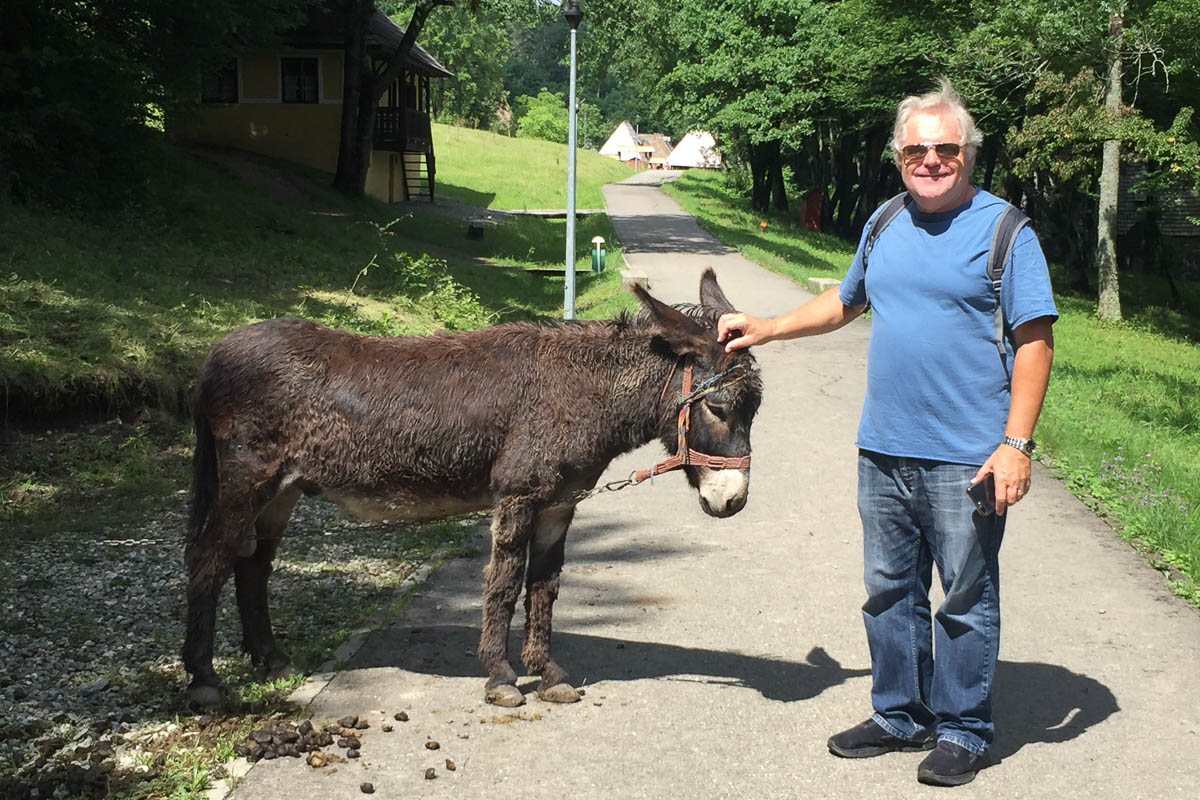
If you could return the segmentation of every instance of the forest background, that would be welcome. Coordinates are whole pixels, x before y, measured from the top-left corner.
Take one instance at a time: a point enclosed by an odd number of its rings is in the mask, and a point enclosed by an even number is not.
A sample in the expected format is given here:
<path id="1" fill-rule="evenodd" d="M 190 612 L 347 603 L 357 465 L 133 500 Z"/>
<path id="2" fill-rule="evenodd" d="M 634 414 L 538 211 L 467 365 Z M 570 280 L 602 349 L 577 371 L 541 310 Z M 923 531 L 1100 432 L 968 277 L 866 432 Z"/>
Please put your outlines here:
<path id="1" fill-rule="evenodd" d="M 769 0 L 584 0 L 578 59 L 579 145 L 596 149 L 619 121 L 678 139 L 693 127 L 712 131 L 753 209 L 797 210 L 800 197 L 819 210 L 819 230 L 854 239 L 875 207 L 900 187 L 889 149 L 894 108 L 900 97 L 929 89 L 944 75 L 963 93 L 986 137 L 977 164 L 976 183 L 1020 205 L 1031 217 L 1051 260 L 1064 265 L 1067 289 L 1096 289 L 1100 266 L 1116 281 L 1117 264 L 1173 279 L 1200 273 L 1196 251 L 1154 235 L 1164 190 L 1200 184 L 1200 148 L 1194 108 L 1200 97 L 1200 0 L 1012 0 L 956 2 Z M 0 73 L 0 167 L 9 195 L 72 203 L 134 201 L 152 156 L 153 121 L 195 99 L 197 75 L 250 45 L 266 43 L 295 21 L 314 0 L 71 2 L 6 0 Z M 456 75 L 434 84 L 433 113 L 439 122 L 565 143 L 568 29 L 559 7 L 539 0 L 374 1 L 402 25 L 425 21 L 418 40 Z M 1104 142 L 1146 169 L 1136 186 L 1140 225 L 1120 241 L 1103 241 L 1104 186 Z M 1101 308 L 1103 317 L 1120 318 L 1120 309 Z"/>

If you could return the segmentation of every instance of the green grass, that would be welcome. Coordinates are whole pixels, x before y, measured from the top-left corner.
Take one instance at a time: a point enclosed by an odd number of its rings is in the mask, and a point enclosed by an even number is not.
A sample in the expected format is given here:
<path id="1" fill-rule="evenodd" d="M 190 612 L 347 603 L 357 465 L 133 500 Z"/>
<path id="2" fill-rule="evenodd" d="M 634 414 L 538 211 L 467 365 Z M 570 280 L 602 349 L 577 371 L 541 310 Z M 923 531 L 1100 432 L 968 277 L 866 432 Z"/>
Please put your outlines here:
<path id="1" fill-rule="evenodd" d="M 770 212 L 765 214 L 751 210 L 745 200 L 731 187 L 725 173 L 689 169 L 673 182 L 662 187 L 687 211 L 692 214 L 703 228 L 756 263 L 801 283 L 812 277 L 841 278 L 854 253 L 854 245 L 835 236 L 805 230 L 788 213 Z"/>
<path id="2" fill-rule="evenodd" d="M 434 123 L 433 134 L 436 157 L 436 190 L 439 196 L 446 196 L 463 203 L 497 209 L 561 209 L 566 207 L 567 146 L 535 139 L 512 138 L 482 131 Z M 600 186 L 629 177 L 633 171 L 614 159 L 584 150 L 578 150 L 576 162 L 576 208 L 605 208 Z"/>
<path id="3" fill-rule="evenodd" d="M 347 200 L 328 187 L 329 175 L 295 168 L 294 179 L 337 215 L 308 213 L 273 201 L 182 151 L 166 148 L 162 173 L 142 207 L 89 216 L 0 202 L 0 388 L 5 406 L 5 448 L 0 449 L 0 537 L 89 532 L 133 519 L 187 481 L 189 435 L 185 414 L 195 373 L 209 347 L 232 328 L 263 318 L 294 315 L 365 333 L 399 335 L 468 328 L 505 320 L 550 320 L 562 318 L 564 221 L 512 216 L 488 225 L 482 242 L 465 239 L 465 222 L 370 200 Z M 610 244 L 605 274 L 576 273 L 576 315 L 582 318 L 606 317 L 635 303 L 619 286 L 620 253 Z M 588 269 L 593 235 L 614 239 L 605 215 L 591 215 L 576 225 L 577 267 Z M 538 165 L 513 156 L 503 160 L 517 171 L 536 172 Z"/>
<path id="4" fill-rule="evenodd" d="M 20 548 L 28 538 L 80 539 L 136 537 L 149 520 L 179 520 L 189 480 L 192 434 L 185 414 L 195 373 L 209 347 L 229 330 L 254 320 L 294 314 L 364 333 L 398 335 L 467 328 L 508 320 L 550 321 L 562 318 L 565 221 L 496 215 L 480 241 L 466 239 L 465 221 L 437 215 L 415 203 L 398 206 L 345 198 L 330 188 L 328 174 L 262 160 L 285 170 L 329 213 L 311 214 L 274 201 L 184 152 L 164 147 L 161 172 L 141 207 L 87 215 L 0 202 L 0 389 L 4 406 L 0 460 L 0 548 Z M 278 627 L 301 670 L 315 669 L 371 612 L 405 602 L 395 592 L 409 565 L 430 559 L 434 543 L 450 541 L 450 555 L 466 553 L 460 525 L 403 526 L 401 541 L 388 532 L 387 556 L 349 562 L 354 592 L 341 574 L 308 574 L 303 542 L 290 541 L 274 582 L 333 583 L 330 591 L 300 592 L 298 596 L 341 597 L 339 602 L 276 610 Z M 160 745 L 168 763 L 112 791 L 115 798 L 200 797 L 258 713 L 289 713 L 284 696 L 301 678 L 269 684 L 257 682 L 242 657 L 218 657 L 217 666 L 239 702 L 212 728 L 186 716 L 178 735 Z M 458 145 L 438 143 L 445 195 L 495 208 L 565 206 L 558 181 L 542 186 L 562 147 L 437 128 Z M 576 316 L 604 319 L 636 303 L 619 285 L 620 257 L 608 218 L 601 214 L 579 221 L 576 237 Z M 96 670 L 114 685 L 143 698 L 153 717 L 169 716 L 180 702 L 183 676 L 178 663 L 161 670 L 157 664 Z M 599 184 L 629 174 L 618 162 L 580 153 L 579 207 L 602 206 Z M 169 653 L 179 646 L 178 619 L 164 614 L 151 639 Z M 607 272 L 595 276 L 588 269 L 594 235 L 608 240 Z M 99 640 L 96 621 L 86 610 L 63 620 L 73 630 Z M 15 572 L 0 559 L 0 586 L 14 583 Z M 109 591 L 124 593 L 126 577 L 116 576 Z M 492 168 L 470 173 L 472 158 Z M 103 569 L 103 563 L 87 560 L 80 569 Z"/>
<path id="5" fill-rule="evenodd" d="M 1056 350 L 1051 385 L 1037 431 L 1043 461 L 1063 478 L 1067 486 L 1113 525 L 1119 534 L 1143 547 L 1177 592 L 1200 608 L 1200 347 L 1200 282 L 1177 281 L 1182 307 L 1171 307 L 1166 282 L 1154 276 L 1130 275 L 1123 278 L 1122 303 L 1127 320 L 1121 325 L 1103 324 L 1095 317 L 1096 299 L 1055 293 L 1061 316 L 1055 327 Z M 720 173 L 690 171 L 666 189 L 709 231 L 757 263 L 800 282 L 811 276 L 841 278 L 853 255 L 853 244 L 802 229 L 788 214 L 761 215 L 748 209 L 748 204 Z M 1058 286 L 1060 270 L 1051 274 Z"/>

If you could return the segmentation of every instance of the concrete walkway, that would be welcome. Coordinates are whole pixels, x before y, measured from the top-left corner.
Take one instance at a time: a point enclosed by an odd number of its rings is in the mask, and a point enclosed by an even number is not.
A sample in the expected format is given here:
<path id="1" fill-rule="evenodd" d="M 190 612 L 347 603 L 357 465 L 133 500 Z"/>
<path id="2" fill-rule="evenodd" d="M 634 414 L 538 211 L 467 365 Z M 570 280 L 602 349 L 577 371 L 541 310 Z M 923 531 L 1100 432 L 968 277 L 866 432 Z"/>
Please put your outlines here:
<path id="1" fill-rule="evenodd" d="M 754 465 L 750 503 L 742 513 L 726 520 L 708 518 L 680 474 L 582 503 L 571 531 L 555 625 L 555 655 L 587 691 L 582 703 L 558 707 L 533 698 L 518 710 L 483 705 L 483 672 L 473 656 L 479 624 L 479 591 L 484 557 L 451 561 L 433 574 L 406 609 L 371 639 L 311 701 L 317 719 L 359 714 L 370 721 L 360 758 L 329 774 L 291 758 L 259 763 L 234 792 L 234 798 L 353 798 L 369 780 L 379 797 L 712 798 L 884 798 L 945 795 L 966 798 L 1195 798 L 1200 777 L 1200 616 L 1165 590 L 1159 575 L 1043 470 L 1036 471 L 1031 496 L 1013 511 L 1002 559 L 1005 632 L 995 690 L 998 737 L 989 766 L 971 785 L 951 790 L 921 786 L 914 779 L 920 753 L 853 761 L 834 758 L 825 750 L 827 736 L 868 716 L 869 661 L 858 608 L 862 601 L 860 532 L 855 505 L 855 430 L 863 391 L 866 320 L 833 334 L 759 349 L 766 393 L 754 430 Z M 781 313 L 810 297 L 794 284 L 754 266 L 704 233 L 660 189 L 644 184 L 606 186 L 606 201 L 627 260 L 650 277 L 653 294 L 670 301 L 695 301 L 700 270 L 711 264 L 733 303 L 761 316 Z M 609 475 L 616 479 L 661 457 L 654 444 L 614 461 Z M 519 648 L 520 611 L 511 641 Z M 390 722 L 403 709 L 411 721 Z"/>

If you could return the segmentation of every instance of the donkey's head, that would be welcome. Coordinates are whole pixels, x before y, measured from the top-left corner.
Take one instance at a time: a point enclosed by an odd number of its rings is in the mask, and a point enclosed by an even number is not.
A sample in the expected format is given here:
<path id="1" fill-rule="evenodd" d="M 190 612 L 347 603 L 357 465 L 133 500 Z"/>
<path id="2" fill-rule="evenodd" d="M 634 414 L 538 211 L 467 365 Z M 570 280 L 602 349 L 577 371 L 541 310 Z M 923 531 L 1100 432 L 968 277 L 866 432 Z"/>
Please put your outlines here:
<path id="1" fill-rule="evenodd" d="M 698 489 L 702 509 L 712 516 L 723 517 L 738 513 L 746 503 L 749 480 L 750 428 L 761 399 L 761 380 L 752 355 L 745 349 L 727 354 L 716 339 L 716 322 L 720 314 L 735 310 L 718 285 L 713 269 L 707 268 L 700 279 L 700 304 L 671 307 L 653 298 L 639 285 L 633 289 L 658 331 L 654 341 L 678 361 L 660 406 L 660 437 L 667 449 L 683 460 L 689 484 Z"/>

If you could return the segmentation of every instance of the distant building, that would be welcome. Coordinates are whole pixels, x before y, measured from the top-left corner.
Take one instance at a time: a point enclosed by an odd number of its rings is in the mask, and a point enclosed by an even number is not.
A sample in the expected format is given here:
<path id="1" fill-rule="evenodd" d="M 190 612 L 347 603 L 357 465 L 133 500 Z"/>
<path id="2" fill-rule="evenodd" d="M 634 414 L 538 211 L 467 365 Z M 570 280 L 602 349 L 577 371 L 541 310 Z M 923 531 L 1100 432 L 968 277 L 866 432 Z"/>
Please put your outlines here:
<path id="1" fill-rule="evenodd" d="M 635 169 L 664 168 L 671 151 L 670 139 L 661 133 L 640 134 L 628 121 L 621 121 L 599 150 L 600 154 L 615 158 Z"/>
<path id="2" fill-rule="evenodd" d="M 1121 163 L 1117 219 L 1118 253 L 1123 266 L 1160 267 L 1170 264 L 1178 276 L 1192 278 L 1200 275 L 1200 228 L 1190 220 L 1200 218 L 1200 194 L 1180 188 L 1166 188 L 1151 196 L 1135 188 L 1147 175 L 1143 163 L 1128 161 Z"/>
<path id="3" fill-rule="evenodd" d="M 669 138 L 659 132 L 658 133 L 644 134 L 639 137 L 641 144 L 652 148 L 647 155 L 647 160 L 651 169 L 665 169 L 672 149 Z"/>
<path id="4" fill-rule="evenodd" d="M 302 164 L 333 173 L 336 169 L 340 136 L 344 58 L 344 16 L 340 2 L 330 0 L 312 7 L 303 25 L 284 35 L 277 48 L 243 52 L 223 68 L 202 77 L 198 106 L 190 112 L 167 119 L 169 133 L 178 141 L 240 149 Z M 381 94 L 365 191 L 371 196 L 388 202 L 426 196 L 433 199 L 435 164 L 429 105 L 431 80 L 453 75 L 420 45 L 414 44 L 401 76 Z M 396 51 L 405 30 L 377 9 L 369 22 L 366 49 L 377 68 Z"/>
<path id="5" fill-rule="evenodd" d="M 636 130 L 628 121 L 621 121 L 599 150 L 600 154 L 616 158 L 622 162 L 637 158 L 639 142 Z"/>
<path id="6" fill-rule="evenodd" d="M 667 159 L 667 165 L 671 168 L 681 169 L 686 168 L 702 168 L 719 169 L 723 167 L 723 162 L 714 138 L 711 134 L 705 131 L 689 131 L 680 141 L 671 152 Z"/>

